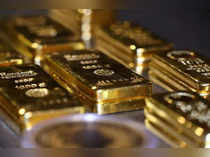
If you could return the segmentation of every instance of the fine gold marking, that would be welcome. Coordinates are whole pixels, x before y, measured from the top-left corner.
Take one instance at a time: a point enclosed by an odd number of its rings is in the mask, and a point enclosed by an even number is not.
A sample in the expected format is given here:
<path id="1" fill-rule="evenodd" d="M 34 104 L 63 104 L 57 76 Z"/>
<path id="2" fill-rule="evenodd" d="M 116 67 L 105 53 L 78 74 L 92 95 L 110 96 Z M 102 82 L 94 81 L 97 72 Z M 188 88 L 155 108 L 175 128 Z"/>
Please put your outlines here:
<path id="1" fill-rule="evenodd" d="M 37 88 L 35 89 L 31 89 L 27 91 L 26 90 L 26 94 L 25 92 L 26 96 L 30 97 L 39 98 L 45 97 L 49 95 L 49 90 L 46 88 Z"/>

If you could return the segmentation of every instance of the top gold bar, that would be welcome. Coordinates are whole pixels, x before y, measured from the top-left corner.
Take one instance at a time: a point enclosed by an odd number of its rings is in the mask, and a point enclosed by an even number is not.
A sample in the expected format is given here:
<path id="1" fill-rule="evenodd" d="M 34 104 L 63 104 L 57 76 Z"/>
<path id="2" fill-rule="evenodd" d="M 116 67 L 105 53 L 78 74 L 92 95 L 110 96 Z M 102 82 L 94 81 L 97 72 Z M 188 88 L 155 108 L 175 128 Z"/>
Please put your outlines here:
<path id="1" fill-rule="evenodd" d="M 46 57 L 43 64 L 45 69 L 54 76 L 66 83 L 67 85 L 72 87 L 84 96 L 90 100 L 100 104 L 107 103 L 142 99 L 146 97 L 151 95 L 151 83 L 143 78 L 143 77 L 133 72 L 117 62 L 97 50 L 79 50 L 77 51 L 65 52 L 61 53 L 61 52 L 49 55 Z"/>
<path id="2" fill-rule="evenodd" d="M 191 88 L 188 89 L 194 90 L 192 91 L 197 92 L 202 95 L 206 95 L 210 93 L 210 61 L 204 57 L 199 55 L 194 52 L 190 51 L 172 51 L 170 52 L 161 53 L 153 55 L 153 58 L 151 66 L 152 67 L 159 69 L 160 71 L 164 71 L 171 75 L 178 80 L 182 82 L 182 84 L 185 84 Z"/>
<path id="3" fill-rule="evenodd" d="M 68 29 L 59 23 L 53 20 L 47 16 L 31 16 L 27 17 L 21 16 L 22 17 L 17 17 L 13 18 L 7 22 L 6 29 L 5 29 L 11 40 L 14 44 L 13 46 L 16 48 L 26 56 L 31 59 L 35 58 L 37 56 L 41 56 L 47 53 L 58 51 L 67 50 L 78 49 L 82 49 L 86 46 L 81 42 L 80 37 L 81 36 L 76 35 L 69 29 Z"/>
<path id="4" fill-rule="evenodd" d="M 120 22 L 116 22 L 108 26 L 102 27 L 98 27 L 95 34 L 96 40 L 96 48 L 102 50 L 108 55 L 114 58 L 123 64 L 132 68 L 142 64 L 149 61 L 151 58 L 153 53 L 171 50 L 173 48 L 173 44 L 163 40 L 161 38 L 145 29 L 139 26 L 128 21 L 122 21 Z"/>

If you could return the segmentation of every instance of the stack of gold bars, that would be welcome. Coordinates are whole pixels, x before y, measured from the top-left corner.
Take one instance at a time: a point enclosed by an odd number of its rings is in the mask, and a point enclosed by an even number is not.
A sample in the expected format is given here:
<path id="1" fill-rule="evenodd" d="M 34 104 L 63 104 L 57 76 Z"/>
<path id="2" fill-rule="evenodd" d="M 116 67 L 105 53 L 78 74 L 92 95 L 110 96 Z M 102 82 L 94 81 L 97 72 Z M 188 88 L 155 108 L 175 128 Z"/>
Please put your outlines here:
<path id="1" fill-rule="evenodd" d="M 94 109 L 97 113 L 101 114 L 132 110 L 143 109 L 144 105 L 144 98 L 151 95 L 152 88 L 151 83 L 143 78 L 142 76 L 138 75 L 127 68 L 107 56 L 101 52 L 96 50 L 76 50 L 71 52 L 55 53 L 51 55 L 46 56 L 43 64 L 45 70 L 60 82 L 63 87 L 73 90 L 77 93 L 88 102 L 88 100 L 94 105 Z"/>
<path id="2" fill-rule="evenodd" d="M 172 49 L 173 48 L 173 44 L 163 40 L 159 37 L 153 33 L 150 32 L 144 28 L 141 27 L 128 21 L 120 21 L 122 22 L 117 22 L 110 24 L 112 25 L 104 26 L 98 26 L 95 32 L 96 42 L 96 47 L 101 50 L 108 55 L 113 58 L 120 62 L 122 64 L 136 71 L 136 72 L 141 74 L 143 70 L 149 66 L 149 63 L 153 54 L 158 53 L 164 51 L 168 51 Z"/>
<path id="3" fill-rule="evenodd" d="M 3 28 L 5 31 L 9 36 L 5 37 L 13 47 L 29 60 L 33 60 L 37 63 L 40 63 L 43 58 L 44 55 L 52 52 L 59 51 L 79 49 L 84 49 L 85 47 L 84 43 L 80 40 L 80 36 L 76 34 L 62 25 L 56 21 L 55 21 L 47 16 L 35 16 L 31 17 L 16 17 L 6 22 L 5 26 Z"/>
<path id="4" fill-rule="evenodd" d="M 198 95 L 198 94 L 190 92 L 177 91 L 177 92 L 170 93 L 158 94 L 150 98 L 147 98 L 146 102 L 147 104 L 145 108 L 145 112 L 146 120 L 145 122 L 147 127 L 152 131 L 158 135 L 170 144 L 175 147 L 202 147 L 209 148 L 210 144 L 210 136 L 209 132 L 210 124 L 209 122 L 210 114 L 209 102 Z"/>
<path id="5" fill-rule="evenodd" d="M 109 11 L 86 9 L 80 9 L 78 10 L 53 10 L 49 11 L 49 15 L 23 16 L 18 16 L 7 19 L 3 19 L 0 34 L 1 39 L 0 44 L 0 108 L 9 117 L 5 122 L 8 126 L 16 132 L 21 134 L 25 130 L 29 130 L 36 124 L 42 121 L 68 114 L 79 114 L 88 113 L 107 114 L 140 110 L 144 109 L 145 117 L 145 124 L 150 130 L 172 146 L 177 147 L 210 147 L 209 123 L 210 117 L 209 101 L 210 87 L 210 62 L 205 58 L 191 51 L 186 50 L 184 51 L 173 50 L 173 44 L 161 38 L 148 30 L 129 21 L 116 21 L 115 12 Z M 149 68 L 149 79 L 153 82 L 169 92 L 152 96 L 152 85 L 150 81 L 141 76 L 142 70 L 148 72 Z"/>
<path id="6" fill-rule="evenodd" d="M 168 51 L 170 52 L 166 52 L 155 54 L 150 65 L 150 70 L 149 75 L 151 80 L 160 86 L 170 91 L 184 90 L 196 92 L 202 96 L 206 98 L 207 98 L 210 93 L 210 64 L 209 60 L 204 57 L 199 55 L 194 52 L 190 51 Z"/>

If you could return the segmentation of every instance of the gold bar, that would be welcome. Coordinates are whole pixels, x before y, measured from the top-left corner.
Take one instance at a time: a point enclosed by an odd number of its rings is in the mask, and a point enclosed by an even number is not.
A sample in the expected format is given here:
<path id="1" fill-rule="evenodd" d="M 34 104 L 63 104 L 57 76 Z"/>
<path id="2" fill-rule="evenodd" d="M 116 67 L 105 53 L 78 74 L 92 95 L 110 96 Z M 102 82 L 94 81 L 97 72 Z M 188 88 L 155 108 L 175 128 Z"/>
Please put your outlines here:
<path id="1" fill-rule="evenodd" d="M 146 98 L 146 103 L 145 112 L 146 120 L 153 124 L 151 125 L 157 128 L 162 128 L 165 132 L 161 133 L 169 137 L 173 137 L 175 141 L 171 141 L 171 143 L 179 141 L 183 141 L 180 143 L 184 143 L 187 145 L 181 145 L 178 147 L 202 147 L 209 148 L 209 135 L 210 130 L 209 115 L 210 111 L 208 101 L 204 99 L 195 93 L 184 91 L 180 91 L 178 92 L 159 94 L 149 98 Z M 158 131 L 158 129 L 155 130 Z"/>
<path id="2" fill-rule="evenodd" d="M 14 131 L 20 132 L 25 129 L 30 129 L 35 124 L 40 122 L 40 121 L 67 114 L 84 113 L 92 110 L 91 106 L 85 105 L 75 96 L 67 91 L 59 85 L 46 73 L 38 66 L 29 64 L 31 65 L 14 66 L 6 67 L 0 67 L 0 102 L 0 106 L 13 120 L 19 130 Z"/>
<path id="3" fill-rule="evenodd" d="M 164 141 L 172 147 L 175 148 L 186 148 L 186 143 L 179 139 L 177 139 L 177 136 L 169 135 L 172 133 L 168 133 L 165 129 L 165 127 L 161 128 L 163 127 L 157 125 L 150 121 L 151 120 L 146 119 L 145 122 L 146 128 L 147 128 L 153 133 L 157 136 L 164 140 Z"/>
<path id="4" fill-rule="evenodd" d="M 24 55 L 30 59 L 43 59 L 44 55 L 50 53 L 52 53 L 56 51 L 61 51 L 79 49 L 84 49 L 85 47 L 84 43 L 81 41 L 79 36 L 73 33 L 73 32 L 57 22 L 53 20 L 47 16 L 32 16 L 30 17 L 17 17 L 10 20 L 7 23 L 5 30 L 9 36 L 9 40 L 10 40 L 10 38 L 13 43 L 13 47 L 17 49 L 19 51 Z"/>
<path id="5" fill-rule="evenodd" d="M 114 11 L 110 10 L 98 9 L 53 9 L 49 11 L 49 16 L 60 23 L 72 30 L 73 32 L 77 33 L 82 34 L 82 25 L 89 23 L 91 28 L 90 30 L 91 32 L 94 31 L 93 27 L 95 27 L 97 25 L 107 25 L 112 23 L 115 19 Z M 83 31 L 87 31 L 87 28 L 86 30 Z"/>
<path id="6" fill-rule="evenodd" d="M 133 72 L 124 66 L 115 61 L 97 50 L 80 50 L 76 51 L 72 51 L 48 55 L 43 62 L 44 69 L 49 73 L 55 78 L 60 81 L 65 88 L 69 87 L 73 88 L 76 92 L 90 100 L 98 105 L 105 104 L 117 103 L 129 101 L 135 101 L 143 99 L 151 94 L 152 87 L 150 82 L 146 80 L 141 76 Z"/>
<path id="7" fill-rule="evenodd" d="M 169 51 L 171 52 L 166 52 L 153 55 L 153 59 L 150 65 L 150 78 L 156 83 L 161 86 L 170 91 L 180 90 L 184 90 L 196 92 L 205 97 L 209 95 L 210 91 L 210 62 L 204 57 L 199 55 L 194 52 L 188 51 Z M 166 87 L 169 87 L 173 90 L 170 90 Z"/>
<path id="8" fill-rule="evenodd" d="M 148 67 L 148 63 L 149 63 L 152 56 L 154 54 L 159 52 L 171 50 L 173 48 L 173 44 L 169 43 L 168 42 L 161 39 L 161 38 L 145 29 L 137 25 L 131 23 L 127 21 L 124 21 L 120 22 L 116 22 L 111 24 L 111 25 L 104 27 L 97 27 L 95 35 L 96 39 L 96 48 L 100 50 L 102 50 L 108 55 L 112 57 L 129 68 L 136 69 L 142 66 L 144 67 Z"/>
<path id="9" fill-rule="evenodd" d="M 184 147 L 201 147 L 200 142 L 199 144 L 195 142 L 194 143 L 194 139 L 184 132 L 178 127 L 177 126 L 170 123 L 169 123 L 165 120 L 159 116 L 154 112 L 152 111 L 148 111 L 152 109 L 149 109 L 145 108 L 144 113 L 145 113 L 146 121 L 145 120 L 146 125 L 149 125 L 149 129 L 169 144 L 173 147 L 183 148 Z"/>
<path id="10" fill-rule="evenodd" d="M 23 64 L 24 60 L 23 56 L 16 51 L 12 48 L 2 41 L 0 39 L 0 66 L 7 66 L 16 65 Z"/>
<path id="11" fill-rule="evenodd" d="M 94 41 L 95 29 L 98 25 L 102 26 L 111 24 L 114 20 L 115 18 L 114 13 L 115 12 L 111 10 L 95 9 L 54 9 L 49 11 L 49 16 L 55 20 L 59 22 L 65 26 L 70 29 L 77 34 L 81 36 L 81 38 L 84 42 L 86 46 L 86 48 L 91 48 L 94 46 L 93 41 Z"/>

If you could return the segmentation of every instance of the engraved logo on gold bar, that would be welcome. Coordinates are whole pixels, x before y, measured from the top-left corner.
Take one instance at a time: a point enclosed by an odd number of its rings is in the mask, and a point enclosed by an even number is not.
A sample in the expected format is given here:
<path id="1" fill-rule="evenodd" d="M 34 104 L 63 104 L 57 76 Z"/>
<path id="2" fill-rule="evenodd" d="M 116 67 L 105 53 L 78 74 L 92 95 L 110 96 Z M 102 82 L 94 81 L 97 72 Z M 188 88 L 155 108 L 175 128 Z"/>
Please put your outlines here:
<path id="1" fill-rule="evenodd" d="M 208 104 L 205 103 L 199 99 L 194 95 L 190 93 L 186 92 L 175 92 L 177 93 L 172 93 L 168 94 L 164 97 L 165 101 L 173 105 L 179 110 L 183 113 L 185 113 L 187 118 L 188 117 L 191 120 L 195 120 L 201 123 L 206 124 L 210 129 L 210 109 L 208 109 Z"/>
<path id="2" fill-rule="evenodd" d="M 14 81 L 16 84 L 23 83 L 32 82 L 34 79 L 35 78 L 26 78 L 22 79 L 16 80 Z"/>
<path id="3" fill-rule="evenodd" d="M 94 71 L 94 74 L 100 76 L 110 76 L 114 74 L 115 72 L 113 70 L 105 69 L 98 69 Z"/>
<path id="4" fill-rule="evenodd" d="M 25 71 L 27 72 L 22 72 L 8 73 L 4 72 L 0 73 L 0 78 L 3 79 L 8 79 L 19 78 L 28 77 L 35 76 L 38 74 L 36 72 L 32 71 Z"/>
<path id="5" fill-rule="evenodd" d="M 189 71 L 193 71 L 198 73 L 204 76 L 209 77 L 210 77 L 210 65 L 206 64 L 204 60 L 201 59 L 196 57 L 194 53 L 195 52 L 185 51 L 172 51 L 167 53 L 167 57 L 168 57 L 174 60 L 178 60 L 176 61 L 180 63 L 185 66 L 186 66 L 186 70 Z"/>
<path id="6" fill-rule="evenodd" d="M 31 89 L 27 91 L 26 92 L 25 94 L 27 95 L 25 96 L 37 98 L 41 98 L 49 95 L 49 92 L 47 88 L 37 88 L 35 89 Z"/>
<path id="7" fill-rule="evenodd" d="M 178 102 L 184 102 L 182 103 L 191 101 L 196 98 L 195 97 L 193 94 L 185 92 L 180 92 L 178 93 L 171 93 L 167 95 L 164 97 L 165 101 L 169 103 L 170 104 L 172 104 Z"/>
<path id="8" fill-rule="evenodd" d="M 64 55 L 64 58 L 68 61 L 73 61 L 88 60 L 96 59 L 100 58 L 100 55 L 98 55 L 93 53 L 91 54 L 85 54 L 75 55 L 71 55 L 67 54 L 69 55 Z"/>
<path id="9" fill-rule="evenodd" d="M 94 64 L 98 63 L 98 60 L 92 60 L 88 61 L 82 61 L 79 63 L 83 65 L 90 64 Z"/>
<path id="10" fill-rule="evenodd" d="M 177 60 L 181 58 L 190 58 L 194 56 L 195 55 L 194 52 L 186 51 L 172 51 L 167 53 L 167 57 L 168 57 L 174 60 Z"/>

